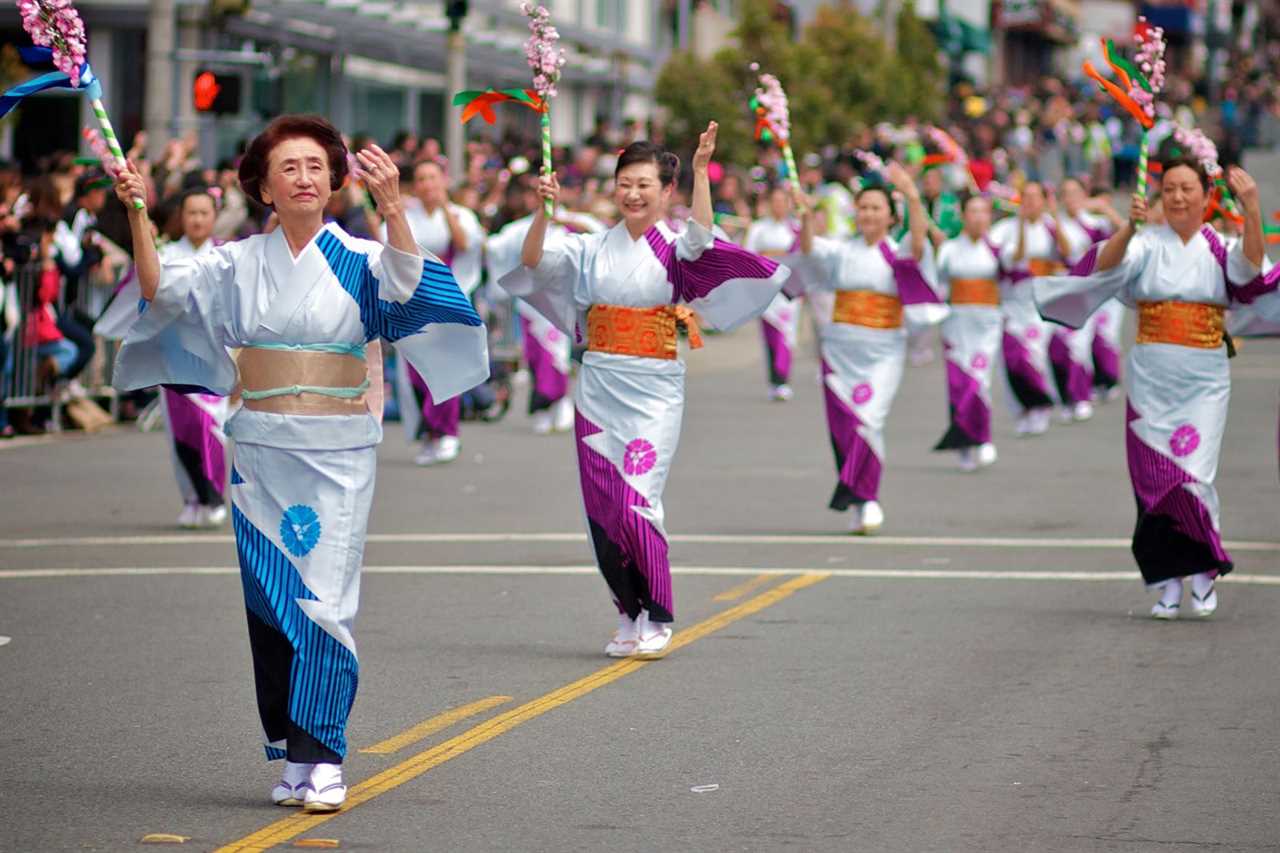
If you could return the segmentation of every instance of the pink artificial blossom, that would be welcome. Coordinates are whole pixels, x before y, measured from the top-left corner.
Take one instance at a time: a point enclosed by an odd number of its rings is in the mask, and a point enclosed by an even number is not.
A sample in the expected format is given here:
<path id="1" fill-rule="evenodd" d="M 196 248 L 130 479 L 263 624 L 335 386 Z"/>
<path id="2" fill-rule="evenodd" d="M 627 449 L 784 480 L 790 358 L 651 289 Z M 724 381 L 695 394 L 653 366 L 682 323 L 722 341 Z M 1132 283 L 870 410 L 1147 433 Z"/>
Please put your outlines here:
<path id="1" fill-rule="evenodd" d="M 757 88 L 755 93 L 758 103 L 765 108 L 767 121 L 782 142 L 788 140 L 790 127 L 788 99 L 779 80 L 772 74 L 761 74 L 759 78 L 762 88 Z"/>
<path id="2" fill-rule="evenodd" d="M 566 62 L 565 51 L 557 46 L 560 36 L 557 30 L 550 22 L 550 13 L 545 6 L 524 2 L 520 5 L 522 13 L 530 19 L 529 26 L 531 35 L 525 44 L 525 55 L 533 74 L 533 88 L 540 98 L 545 101 L 557 95 L 556 85 Z"/>
<path id="3" fill-rule="evenodd" d="M 106 174 L 114 180 L 119 174 L 121 167 L 111 152 L 107 143 L 96 130 L 87 127 L 82 130 L 82 134 L 90 148 L 100 161 L 102 167 Z"/>
<path id="4" fill-rule="evenodd" d="M 855 158 L 863 165 L 865 170 L 872 173 L 883 174 L 886 167 L 884 161 L 877 155 L 869 151 L 859 149 L 854 152 Z"/>
<path id="5" fill-rule="evenodd" d="M 19 0 L 18 6 L 23 26 L 35 44 L 51 49 L 53 62 L 56 68 L 69 77 L 73 86 L 78 86 L 80 82 L 80 68 L 85 64 L 87 47 L 84 25 L 70 0 Z"/>
<path id="6" fill-rule="evenodd" d="M 1208 175 L 1212 178 L 1221 173 L 1222 169 L 1218 161 L 1218 152 L 1216 146 L 1208 136 L 1198 129 L 1175 126 L 1174 133 L 1175 140 L 1185 147 L 1190 155 L 1202 165 Z"/>
<path id="7" fill-rule="evenodd" d="M 1134 37 L 1138 47 L 1136 62 L 1150 84 L 1152 91 L 1148 92 L 1137 83 L 1132 83 L 1128 94 L 1143 110 L 1150 118 L 1155 119 L 1155 95 L 1162 91 L 1165 83 L 1166 64 L 1163 56 L 1167 45 L 1162 28 L 1147 25 Z M 1146 19 L 1140 17 L 1139 22 L 1146 24 Z"/>

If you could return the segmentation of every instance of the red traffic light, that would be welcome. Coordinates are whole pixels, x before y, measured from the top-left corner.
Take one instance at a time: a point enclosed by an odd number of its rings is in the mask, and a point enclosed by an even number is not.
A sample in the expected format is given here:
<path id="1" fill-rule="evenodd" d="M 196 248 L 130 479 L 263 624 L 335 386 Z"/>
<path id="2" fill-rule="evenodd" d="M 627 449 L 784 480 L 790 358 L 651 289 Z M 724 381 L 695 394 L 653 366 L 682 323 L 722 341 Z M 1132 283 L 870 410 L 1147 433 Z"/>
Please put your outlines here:
<path id="1" fill-rule="evenodd" d="M 194 103 L 196 110 L 203 112 L 212 110 L 222 87 L 218 83 L 217 77 L 211 71 L 204 71 L 196 76 L 193 89 Z"/>

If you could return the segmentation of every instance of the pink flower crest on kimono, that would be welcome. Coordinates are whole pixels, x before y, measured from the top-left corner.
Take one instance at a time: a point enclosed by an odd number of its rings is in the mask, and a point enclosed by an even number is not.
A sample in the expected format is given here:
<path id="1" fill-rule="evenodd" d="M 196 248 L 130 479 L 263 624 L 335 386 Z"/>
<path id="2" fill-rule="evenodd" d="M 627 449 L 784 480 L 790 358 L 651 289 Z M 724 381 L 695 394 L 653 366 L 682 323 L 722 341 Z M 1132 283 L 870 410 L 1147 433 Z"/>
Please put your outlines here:
<path id="1" fill-rule="evenodd" d="M 971 367 L 975 370 L 983 370 L 987 368 L 989 364 L 989 361 L 984 353 L 976 353 L 971 360 Z"/>
<path id="2" fill-rule="evenodd" d="M 1104 327 L 1108 325 L 1110 321 L 1110 319 L 1108 315 L 1104 313 L 1099 313 L 1097 316 L 1097 326 L 1100 328 Z"/>
<path id="3" fill-rule="evenodd" d="M 1040 337 L 1040 330 L 1033 326 L 1025 330 L 1025 336 L 1027 340 L 1038 340 Z"/>
<path id="4" fill-rule="evenodd" d="M 1197 429 L 1191 424 L 1184 424 L 1176 429 L 1171 436 L 1169 442 L 1170 448 L 1175 457 L 1182 458 L 1191 454 L 1197 449 L 1200 443 L 1200 435 Z"/>
<path id="5" fill-rule="evenodd" d="M 653 445 L 645 439 L 638 438 L 631 441 L 625 448 L 623 464 L 625 473 L 630 476 L 641 476 L 649 472 L 657 462 L 657 454 Z"/>
<path id="6" fill-rule="evenodd" d="M 557 343 L 562 339 L 562 335 L 557 329 L 549 329 L 546 333 L 546 338 L 549 343 Z"/>
<path id="7" fill-rule="evenodd" d="M 870 401 L 874 395 L 873 387 L 868 383 L 861 383 L 852 389 L 852 400 L 857 405 L 862 405 Z"/>

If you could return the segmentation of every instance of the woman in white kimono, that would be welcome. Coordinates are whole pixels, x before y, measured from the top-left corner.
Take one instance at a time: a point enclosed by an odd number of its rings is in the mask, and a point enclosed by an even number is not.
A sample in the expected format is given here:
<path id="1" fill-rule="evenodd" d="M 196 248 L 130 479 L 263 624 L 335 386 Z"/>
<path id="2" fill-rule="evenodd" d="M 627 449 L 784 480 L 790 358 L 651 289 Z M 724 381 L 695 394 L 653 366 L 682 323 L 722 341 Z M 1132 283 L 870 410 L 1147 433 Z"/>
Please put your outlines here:
<path id="1" fill-rule="evenodd" d="M 1151 615 L 1164 619 L 1177 617 L 1185 577 L 1190 576 L 1192 613 L 1201 617 L 1212 613 L 1218 604 L 1213 580 L 1233 567 L 1219 531 L 1219 500 L 1214 483 L 1228 407 L 1230 380 L 1224 336 L 1224 312 L 1232 304 L 1248 304 L 1276 288 L 1275 275 L 1263 275 L 1265 256 L 1257 186 L 1243 170 L 1233 168 L 1227 181 L 1246 213 L 1245 237 L 1229 250 L 1203 220 L 1209 182 L 1200 162 L 1176 158 L 1165 164 L 1160 183 L 1167 224 L 1137 229 L 1147 215 L 1145 199 L 1134 196 L 1130 222 L 1102 246 L 1095 246 L 1074 270 L 1079 277 L 1036 278 L 1032 287 L 1041 313 L 1047 318 L 1075 328 L 1083 327 L 1092 313 L 1113 296 L 1139 312 L 1138 341 L 1129 354 L 1126 451 L 1139 512 L 1131 546 L 1145 583 L 1162 591 Z"/>
<path id="2" fill-rule="evenodd" d="M 1086 343 L 1085 351 L 1080 356 L 1086 372 L 1091 373 L 1095 399 L 1106 403 L 1120 395 L 1120 365 L 1122 354 L 1121 336 L 1124 323 L 1125 308 L 1118 300 L 1109 300 L 1092 316 L 1088 327 L 1077 333 L 1084 336 Z M 1068 224 L 1083 233 L 1084 251 L 1076 251 L 1073 245 L 1073 255 L 1077 260 L 1091 245 L 1103 242 L 1124 225 L 1124 220 L 1103 194 L 1090 200 L 1079 180 L 1068 178 L 1062 182 L 1060 193 Z"/>
<path id="3" fill-rule="evenodd" d="M 779 293 L 761 317 L 768 380 L 770 384 L 770 399 L 781 402 L 791 400 L 793 393 L 790 383 L 791 366 L 797 339 L 801 302 Z M 745 235 L 743 245 L 746 250 L 771 258 L 780 258 L 795 249 L 799 227 L 791 216 L 792 202 L 789 189 L 784 185 L 776 185 L 770 189 L 768 196 L 769 214 L 752 223 Z"/>
<path id="4" fill-rule="evenodd" d="M 693 158 L 693 209 L 687 228 L 677 237 L 662 222 L 679 166 L 678 158 L 650 142 L 634 142 L 620 154 L 615 174 L 614 200 L 623 220 L 603 234 L 546 240 L 548 221 L 540 205 L 523 246 L 521 267 L 501 280 L 507 292 L 524 299 L 566 334 L 576 334 L 588 344 L 576 389 L 576 442 L 586 518 L 595 556 L 619 613 L 620 627 L 605 652 L 614 657 L 663 656 L 670 642 L 674 607 L 662 495 L 679 439 L 684 403 L 684 366 L 677 352 L 677 322 L 686 325 L 692 346 L 701 346 L 693 311 L 709 325 L 727 330 L 759 315 L 779 292 L 788 269 L 713 236 L 711 199 L 707 168 L 714 150 L 716 123 L 710 123 Z M 554 176 L 540 182 L 541 197 L 554 201 L 560 190 Z"/>
<path id="5" fill-rule="evenodd" d="M 388 245 L 354 238 L 322 218 L 325 204 L 347 175 L 346 149 L 337 130 L 318 116 L 280 116 L 250 144 L 239 169 L 246 194 L 275 209 L 277 229 L 161 266 L 145 211 L 135 210 L 131 199 L 144 196 L 144 182 L 132 164 L 118 178 L 117 193 L 128 209 L 144 310 L 129 332 L 118 357 L 114 381 L 123 391 L 163 384 L 227 395 L 240 382 L 243 405 L 227 422 L 226 432 L 237 444 L 229 485 L 259 709 L 268 759 L 286 759 L 283 776 L 270 795 L 275 803 L 333 812 L 346 800 L 340 765 L 346 750 L 345 726 L 355 695 L 358 670 L 352 631 L 381 430 L 381 397 L 364 393 L 371 386 L 364 348 L 383 337 L 420 370 L 442 400 L 484 381 L 488 370 L 485 327 L 441 261 L 419 253 L 399 199 L 397 167 L 376 147 L 357 154 L 366 182 L 388 224 Z M 241 347 L 237 368 L 226 348 Z"/>
<path id="6" fill-rule="evenodd" d="M 907 239 L 900 247 L 887 236 L 895 218 L 889 188 L 878 184 L 863 187 L 856 196 L 857 235 L 843 241 L 814 236 L 813 213 L 806 199 L 801 199 L 800 252 L 806 256 L 805 281 L 812 286 L 836 291 L 831 321 L 822 331 L 821 351 L 827 418 L 837 471 L 837 484 L 829 506 L 839 512 L 852 509 L 849 531 L 868 535 L 881 528 L 885 516 L 878 499 L 885 454 L 884 427 L 902 377 L 907 336 L 903 320 L 917 327 L 937 323 L 947 316 L 947 308 L 931 285 L 932 259 L 928 238 L 928 221 L 918 189 L 900 164 L 891 164 L 885 177 L 906 196 L 911 226 Z"/>
<path id="7" fill-rule="evenodd" d="M 992 406 L 992 377 L 1000 358 L 1003 318 L 1000 306 L 1000 276 L 999 249 L 987 239 L 992 214 L 990 200 L 977 194 L 966 199 L 962 207 L 963 233 L 941 244 L 937 264 L 939 284 L 947 296 L 952 310 L 942 326 L 950 418 L 950 427 L 934 449 L 958 451 L 962 470 L 971 471 L 994 464 L 998 455 L 991 436 Z"/>
<path id="8" fill-rule="evenodd" d="M 200 392 L 184 393 L 167 388 L 161 388 L 161 402 L 165 413 L 172 461 L 184 507 L 178 519 L 178 525 L 185 528 L 220 527 L 226 520 L 225 493 L 227 477 L 226 440 L 223 430 L 228 411 L 228 397 Z M 161 249 L 160 260 L 163 265 L 207 254 L 215 250 L 212 230 L 216 215 L 215 199 L 206 188 L 188 190 L 181 198 L 180 213 L 183 237 Z"/>
<path id="9" fill-rule="evenodd" d="M 1052 328 L 1037 314 L 1027 281 L 1032 277 L 1064 272 L 1070 248 L 1066 236 L 1047 211 L 1046 193 L 1040 184 L 1032 182 L 1022 188 L 1019 215 L 1001 221 L 991 228 L 990 239 L 1001 251 L 1001 264 L 1004 275 L 1001 298 L 1005 321 L 1003 352 L 1007 379 L 1017 417 L 1016 431 L 1019 436 L 1042 435 L 1049 427 L 1057 395 L 1049 354 Z"/>
<path id="10" fill-rule="evenodd" d="M 574 409 L 569 390 L 572 338 L 523 300 L 515 299 L 515 309 L 519 319 L 525 357 L 531 377 L 529 408 L 535 434 L 542 435 L 570 430 L 574 423 Z M 485 241 L 485 255 L 490 281 L 495 282 L 519 267 L 522 246 L 535 217 L 532 213 L 508 224 Z M 604 226 L 592 217 L 557 209 L 548 229 L 548 239 L 561 239 L 568 233 L 589 234 L 605 231 Z M 534 191 L 527 190 L 530 200 L 529 210 L 541 203 Z"/>
<path id="11" fill-rule="evenodd" d="M 413 198 L 406 202 L 405 214 L 419 251 L 425 255 L 439 258 L 449 269 L 465 296 L 470 297 L 480 282 L 485 232 L 471 209 L 449 202 L 447 176 L 442 165 L 434 160 L 423 160 L 415 165 L 413 171 Z M 416 441 L 421 432 L 423 445 L 414 462 L 423 466 L 454 461 L 460 454 L 459 426 L 461 407 L 460 397 L 437 398 L 420 373 L 398 358 L 396 374 L 402 424 L 410 441 Z"/>

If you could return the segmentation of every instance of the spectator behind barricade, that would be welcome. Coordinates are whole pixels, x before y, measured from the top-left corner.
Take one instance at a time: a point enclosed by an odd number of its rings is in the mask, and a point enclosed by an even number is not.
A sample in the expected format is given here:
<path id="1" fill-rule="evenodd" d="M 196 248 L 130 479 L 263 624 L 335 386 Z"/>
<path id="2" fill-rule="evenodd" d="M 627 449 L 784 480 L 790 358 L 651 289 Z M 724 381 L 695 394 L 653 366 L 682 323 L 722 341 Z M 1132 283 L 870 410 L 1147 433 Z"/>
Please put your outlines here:
<path id="1" fill-rule="evenodd" d="M 72 370 L 81 361 L 79 349 L 73 341 L 67 339 L 59 326 L 56 305 L 62 286 L 62 276 L 57 266 L 53 224 L 49 219 L 36 219 L 31 224 L 39 229 L 39 243 L 35 261 L 38 265 L 38 279 L 29 310 L 25 332 L 24 347 L 36 349 L 38 361 L 37 378 L 42 388 L 48 389 L 57 379 L 75 376 Z"/>
<path id="2" fill-rule="evenodd" d="M 216 176 L 216 185 L 221 191 L 221 205 L 215 220 L 213 235 L 215 239 L 227 241 L 248 235 L 244 228 L 250 221 L 250 209 L 245 196 L 239 184 L 237 168 L 233 160 L 223 160 L 218 165 Z"/>
<path id="3" fill-rule="evenodd" d="M 17 332 L 23 316 L 15 280 L 15 275 L 18 265 L 15 258 L 19 251 L 16 243 L 20 230 L 20 224 L 17 217 L 13 215 L 11 205 L 6 193 L 0 188 L 0 244 L 3 248 L 3 256 L 0 260 L 0 363 L 0 439 L 8 439 L 17 434 L 14 426 L 9 423 L 7 401 L 14 371 L 13 357 L 17 343 Z"/>

